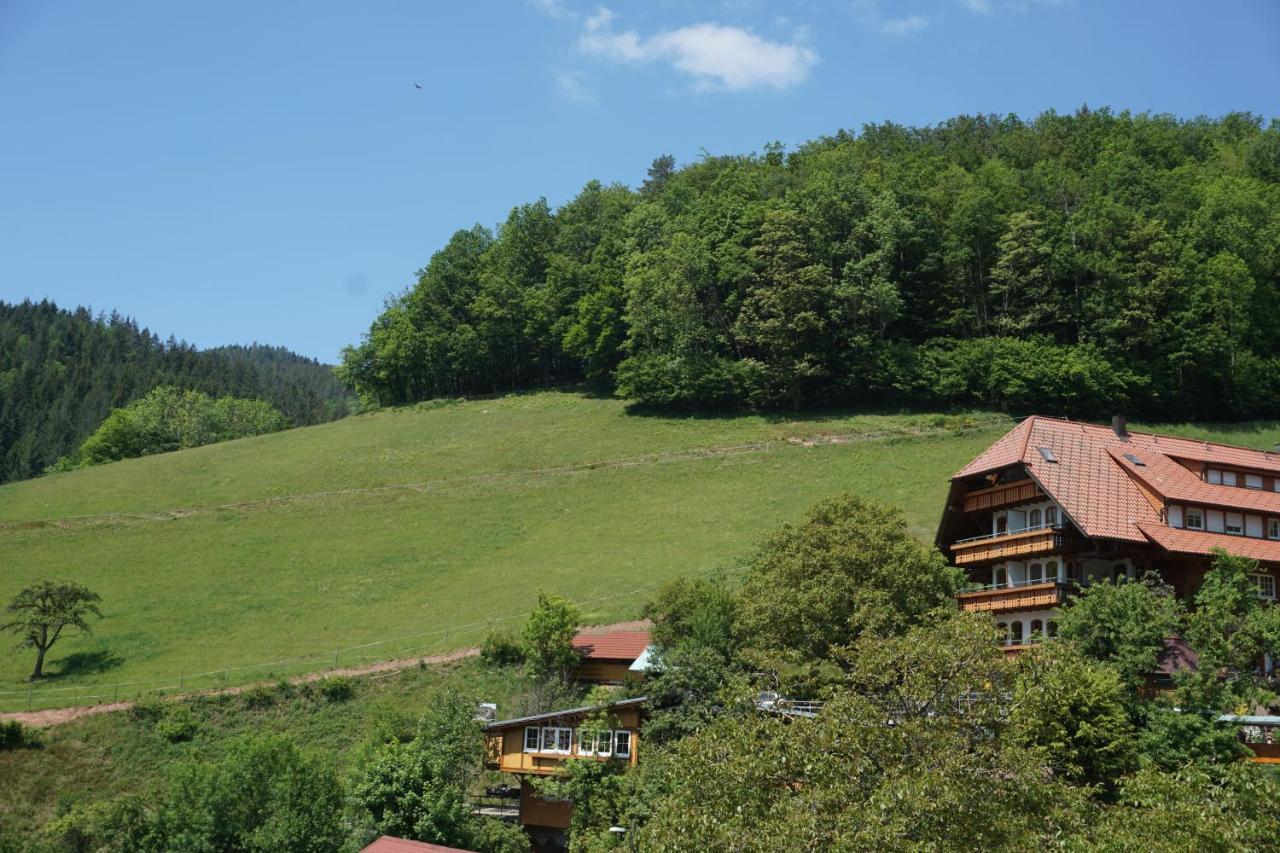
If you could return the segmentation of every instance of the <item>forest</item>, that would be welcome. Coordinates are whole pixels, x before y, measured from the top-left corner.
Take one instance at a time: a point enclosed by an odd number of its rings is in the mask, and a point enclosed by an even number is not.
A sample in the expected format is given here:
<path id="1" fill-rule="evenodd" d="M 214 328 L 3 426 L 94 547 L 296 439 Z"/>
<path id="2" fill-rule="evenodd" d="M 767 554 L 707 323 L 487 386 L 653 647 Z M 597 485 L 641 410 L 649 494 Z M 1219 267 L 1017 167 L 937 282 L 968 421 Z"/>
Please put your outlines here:
<path id="1" fill-rule="evenodd" d="M 74 450 L 99 427 L 113 410 L 125 406 L 164 384 L 217 397 L 231 396 L 264 400 L 280 411 L 293 426 L 326 422 L 347 414 L 354 400 L 337 382 L 329 367 L 282 348 L 256 344 L 202 350 L 172 337 L 164 340 L 130 318 L 118 314 L 96 315 L 86 308 L 63 310 L 50 301 L 13 303 L 0 302 L 0 482 L 34 477 Z"/>
<path id="2" fill-rule="evenodd" d="M 788 151 L 777 143 L 745 156 L 710 155 L 679 167 L 670 155 L 656 158 L 639 190 L 593 181 L 557 210 L 541 199 L 515 207 L 500 226 L 460 229 L 375 320 L 359 344 L 345 348 L 338 375 L 365 400 L 382 405 L 585 381 L 644 406 L 675 409 L 796 409 L 848 404 L 988 407 L 1079 416 L 1120 409 L 1151 419 L 1275 417 L 1280 411 L 1280 125 L 1246 113 L 1194 119 L 1083 108 L 1070 115 L 1047 112 L 1029 121 L 1013 116 L 961 116 L 928 128 L 881 124 L 816 139 Z"/>

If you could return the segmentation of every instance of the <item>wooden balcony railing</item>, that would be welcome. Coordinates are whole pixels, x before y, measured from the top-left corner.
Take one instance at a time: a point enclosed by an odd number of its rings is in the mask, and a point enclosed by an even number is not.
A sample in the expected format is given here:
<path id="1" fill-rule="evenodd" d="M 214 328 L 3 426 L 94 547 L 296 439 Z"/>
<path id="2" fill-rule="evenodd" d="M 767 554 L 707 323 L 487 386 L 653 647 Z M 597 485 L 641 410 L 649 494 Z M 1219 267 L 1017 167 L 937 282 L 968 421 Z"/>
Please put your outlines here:
<path id="1" fill-rule="evenodd" d="M 995 612 L 1034 609 L 1045 609 L 1059 606 L 1065 599 L 1066 585 L 1055 580 L 1014 586 L 1006 586 L 962 592 L 956 596 L 961 610 L 972 612 Z"/>
<path id="2" fill-rule="evenodd" d="M 1077 547 L 1077 541 L 1071 528 L 1063 526 L 1035 528 L 962 540 L 951 545 L 956 565 L 962 565 L 1004 559 L 1018 559 L 1022 557 L 1043 554 L 1061 553 Z"/>
<path id="3" fill-rule="evenodd" d="M 1042 492 L 1034 480 L 1023 480 L 1015 483 L 989 487 L 969 492 L 964 495 L 963 512 L 969 512 L 994 509 L 1034 500 L 1042 496 Z"/>

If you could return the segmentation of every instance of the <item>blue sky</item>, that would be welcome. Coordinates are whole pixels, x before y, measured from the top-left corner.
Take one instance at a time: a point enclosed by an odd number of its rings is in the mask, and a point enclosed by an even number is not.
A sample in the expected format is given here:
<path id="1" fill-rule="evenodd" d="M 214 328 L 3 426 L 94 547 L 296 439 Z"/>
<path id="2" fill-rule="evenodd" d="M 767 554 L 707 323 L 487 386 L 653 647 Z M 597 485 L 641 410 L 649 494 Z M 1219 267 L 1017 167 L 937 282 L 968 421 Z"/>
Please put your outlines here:
<path id="1" fill-rule="evenodd" d="M 1040 0 L 621 2 L 581 3 L 570 0 L 487 2 L 130 2 L 0 0 L 0 299 L 44 298 L 130 313 L 155 331 L 206 346 L 252 340 L 281 344 L 330 362 L 365 330 L 387 294 L 399 292 L 456 228 L 501 221 L 512 205 L 542 196 L 561 204 L 592 178 L 638 184 L 653 157 L 747 152 L 775 139 L 790 144 L 868 122 L 932 123 L 960 113 L 1070 111 L 1082 104 L 1191 116 L 1241 110 L 1280 117 L 1280 2 Z"/>

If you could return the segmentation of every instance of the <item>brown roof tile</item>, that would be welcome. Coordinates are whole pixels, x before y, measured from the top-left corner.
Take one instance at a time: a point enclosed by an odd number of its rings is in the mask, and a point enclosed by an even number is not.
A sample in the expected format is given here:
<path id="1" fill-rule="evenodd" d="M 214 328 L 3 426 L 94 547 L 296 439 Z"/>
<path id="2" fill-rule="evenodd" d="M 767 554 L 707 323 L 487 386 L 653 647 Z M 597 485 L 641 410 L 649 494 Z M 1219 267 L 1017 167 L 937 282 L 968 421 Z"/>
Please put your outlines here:
<path id="1" fill-rule="evenodd" d="M 1174 528 L 1159 523 L 1153 524 L 1143 523 L 1140 527 L 1143 533 L 1152 541 L 1171 552 L 1198 555 L 1209 555 L 1214 548 L 1220 548 L 1232 555 L 1250 558 L 1269 563 L 1280 563 L 1280 541 Z"/>
<path id="2" fill-rule="evenodd" d="M 958 473 L 954 479 L 990 472 L 1021 462 L 1049 496 L 1059 503 L 1067 516 L 1086 536 L 1144 542 L 1147 538 L 1139 528 L 1146 525 L 1162 526 L 1159 514 L 1139 489 L 1138 482 L 1165 499 L 1280 514 L 1280 494 L 1205 483 L 1174 459 L 1201 460 L 1229 467 L 1280 472 L 1280 454 L 1140 432 L 1117 436 L 1110 427 L 1036 416 L 1024 420 Z M 1047 461 L 1039 450 L 1043 447 L 1050 449 L 1057 462 Z M 1145 464 L 1136 466 L 1123 456 L 1130 452 Z"/>
<path id="3" fill-rule="evenodd" d="M 650 633 L 641 631 L 616 631 L 602 634 L 579 634 L 573 638 L 573 646 L 587 660 L 618 660 L 633 661 L 639 657 L 650 644 Z"/>

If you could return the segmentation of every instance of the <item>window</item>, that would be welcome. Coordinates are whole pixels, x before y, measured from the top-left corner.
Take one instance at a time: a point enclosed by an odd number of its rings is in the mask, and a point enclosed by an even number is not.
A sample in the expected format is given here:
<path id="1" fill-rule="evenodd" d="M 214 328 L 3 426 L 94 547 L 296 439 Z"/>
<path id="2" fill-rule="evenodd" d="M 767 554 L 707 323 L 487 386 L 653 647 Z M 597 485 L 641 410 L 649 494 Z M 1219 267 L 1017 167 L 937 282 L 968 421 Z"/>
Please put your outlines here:
<path id="1" fill-rule="evenodd" d="M 1046 580 L 1058 581 L 1063 579 L 1060 573 L 1058 562 L 1051 560 L 1046 563 L 1045 568 L 1045 576 Z"/>
<path id="2" fill-rule="evenodd" d="M 1035 509 L 1030 512 L 1028 522 L 1028 527 L 1032 529 L 1041 527 L 1041 512 L 1039 509 Z"/>
<path id="3" fill-rule="evenodd" d="M 1237 474 L 1233 471 L 1221 471 L 1222 485 L 1233 486 L 1237 486 Z"/>
<path id="4" fill-rule="evenodd" d="M 1011 643 L 1021 643 L 1023 640 L 1023 625 L 1021 621 L 1013 621 L 1010 625 L 1010 630 L 1009 635 Z"/>
<path id="5" fill-rule="evenodd" d="M 1268 574 L 1258 574 L 1249 576 L 1257 583 L 1257 594 L 1260 599 L 1275 601 L 1276 597 L 1276 589 L 1275 576 Z"/>
<path id="6" fill-rule="evenodd" d="M 1052 449 L 1046 446 L 1040 446 L 1038 449 L 1040 454 L 1045 461 L 1049 463 L 1057 463 L 1057 458 Z"/>
<path id="7" fill-rule="evenodd" d="M 993 570 L 993 586 L 997 588 L 1008 586 L 1007 568 L 1003 565 L 998 565 Z"/>
<path id="8" fill-rule="evenodd" d="M 1259 490 L 1263 488 L 1263 479 L 1261 475 L 1249 474 L 1245 474 L 1245 487 L 1247 488 Z"/>
<path id="9" fill-rule="evenodd" d="M 1114 581 L 1128 580 L 1128 567 L 1124 564 L 1116 564 L 1113 568 L 1113 572 L 1112 576 Z"/>
<path id="10" fill-rule="evenodd" d="M 1206 472 L 1206 481 L 1212 484 L 1222 484 L 1222 471 L 1215 469 L 1208 469 Z"/>
<path id="11" fill-rule="evenodd" d="M 1244 521 L 1242 513 L 1235 513 L 1227 512 L 1225 515 L 1225 532 L 1234 535 L 1243 535 L 1244 529 Z"/>
<path id="12" fill-rule="evenodd" d="M 1042 620 L 1036 619 L 1031 621 L 1030 626 L 1030 640 L 1035 641 L 1043 637 L 1043 624 Z"/>
<path id="13" fill-rule="evenodd" d="M 577 751 L 579 755 L 589 756 L 593 755 L 606 756 L 611 755 L 612 745 L 612 732 L 606 730 L 578 729 Z"/>
<path id="14" fill-rule="evenodd" d="M 1046 635 L 1049 638 L 1056 638 L 1058 631 L 1058 627 L 1055 621 L 1048 621 Z"/>
<path id="15" fill-rule="evenodd" d="M 540 741 L 539 735 L 541 730 L 536 727 L 526 727 L 524 731 L 524 752 L 535 752 L 539 751 Z"/>
<path id="16" fill-rule="evenodd" d="M 1264 524 L 1262 516 L 1252 515 L 1245 515 L 1245 535 L 1250 537 L 1261 538 L 1264 536 Z"/>
<path id="17" fill-rule="evenodd" d="M 571 751 L 572 739 L 572 730 L 567 728 L 547 727 L 542 729 L 541 751 L 554 753 L 567 754 Z"/>
<path id="18" fill-rule="evenodd" d="M 1028 569 L 1028 583 L 1038 583 L 1044 580 L 1043 566 L 1039 563 L 1031 563 Z"/>
<path id="19" fill-rule="evenodd" d="M 619 757 L 630 757 L 631 751 L 631 732 L 624 730 L 614 731 L 614 754 Z"/>
<path id="20" fill-rule="evenodd" d="M 1267 521 L 1267 536 L 1271 539 L 1280 539 L 1280 519 L 1274 518 L 1269 518 Z"/>
<path id="21" fill-rule="evenodd" d="M 1133 453 L 1124 453 L 1123 456 L 1132 464 L 1139 467 L 1145 467 L 1145 463 Z"/>
<path id="22" fill-rule="evenodd" d="M 1045 510 L 1044 520 L 1046 526 L 1057 526 L 1058 522 L 1058 511 L 1056 507 L 1050 507 Z"/>
<path id="23" fill-rule="evenodd" d="M 1007 516 L 1001 515 L 995 519 L 995 532 L 998 534 L 1006 533 L 1008 529 L 1008 525 Z"/>
<path id="24" fill-rule="evenodd" d="M 1201 509 L 1195 508 L 1187 508 L 1185 512 L 1185 524 L 1188 529 L 1202 530 L 1204 527 L 1204 517 Z"/>

